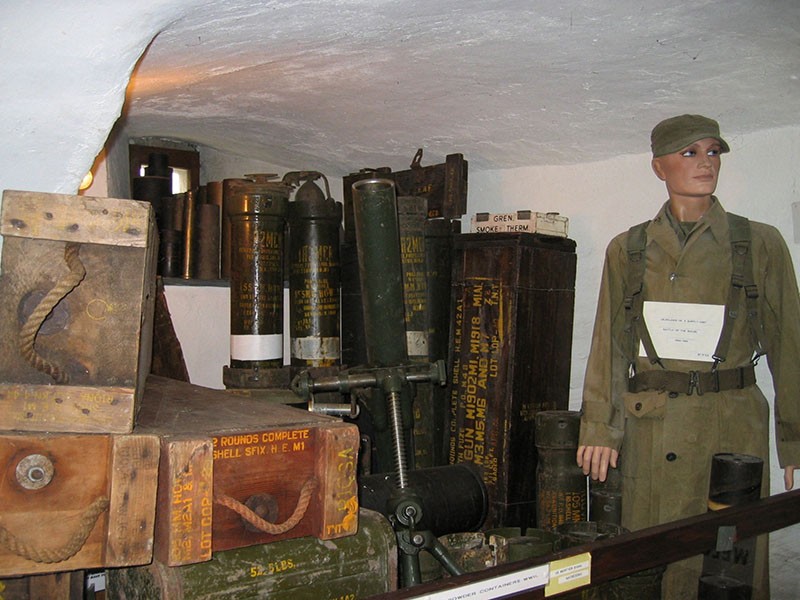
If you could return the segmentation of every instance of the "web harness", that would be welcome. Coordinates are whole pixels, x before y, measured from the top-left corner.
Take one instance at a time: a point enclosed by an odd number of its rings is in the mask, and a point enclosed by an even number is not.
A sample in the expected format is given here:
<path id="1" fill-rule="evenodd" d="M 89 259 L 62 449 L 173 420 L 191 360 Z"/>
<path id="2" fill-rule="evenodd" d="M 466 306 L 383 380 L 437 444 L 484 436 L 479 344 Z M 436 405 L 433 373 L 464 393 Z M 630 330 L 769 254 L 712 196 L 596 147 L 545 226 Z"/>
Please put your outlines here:
<path id="1" fill-rule="evenodd" d="M 766 353 L 763 330 L 758 310 L 758 288 L 754 280 L 751 247 L 751 230 L 749 219 L 727 212 L 730 234 L 732 265 L 731 283 L 726 303 L 722 329 L 713 356 L 713 365 L 709 371 L 672 371 L 665 369 L 661 359 L 657 354 L 643 317 L 643 292 L 646 263 L 647 227 L 651 221 L 644 222 L 629 228 L 627 243 L 628 265 L 628 281 L 624 298 L 625 318 L 624 330 L 628 339 L 627 357 L 629 362 L 628 391 L 633 392 L 659 390 L 690 395 L 744 388 L 756 384 L 754 367 L 760 357 Z M 748 321 L 753 352 L 749 365 L 728 369 L 718 368 L 725 361 L 730 345 L 735 322 L 740 315 L 742 295 L 745 300 L 746 317 Z M 662 368 L 637 373 L 635 367 L 640 341 L 651 364 Z"/>

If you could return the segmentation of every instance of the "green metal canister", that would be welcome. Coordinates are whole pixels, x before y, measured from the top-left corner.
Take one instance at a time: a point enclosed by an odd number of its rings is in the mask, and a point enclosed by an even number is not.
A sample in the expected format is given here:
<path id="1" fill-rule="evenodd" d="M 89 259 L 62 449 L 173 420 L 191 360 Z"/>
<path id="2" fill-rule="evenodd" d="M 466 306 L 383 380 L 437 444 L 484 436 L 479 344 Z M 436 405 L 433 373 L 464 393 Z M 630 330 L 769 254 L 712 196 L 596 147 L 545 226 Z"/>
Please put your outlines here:
<path id="1" fill-rule="evenodd" d="M 394 182 L 388 179 L 364 179 L 353 184 L 353 199 L 361 289 L 362 294 L 367 360 L 370 366 L 395 366 L 409 362 L 406 343 L 402 277 L 402 264 L 399 243 L 399 225 Z"/>
<path id="2" fill-rule="evenodd" d="M 609 467 L 606 480 L 602 482 L 593 480 L 589 480 L 589 520 L 597 522 L 603 522 L 621 525 L 622 493 L 622 479 L 620 463 L 622 459 L 618 459 L 617 468 Z"/>
<path id="3" fill-rule="evenodd" d="M 537 485 L 537 502 L 536 513 L 537 529 L 553 530 L 563 523 L 585 521 L 587 513 L 587 478 L 576 464 L 575 458 L 577 450 L 580 425 L 580 415 L 578 411 L 553 410 L 537 412 L 535 416 L 535 443 L 537 451 L 536 481 Z"/>
<path id="4" fill-rule="evenodd" d="M 231 308 L 230 328 L 231 332 L 231 370 L 240 369 L 246 370 L 281 367 L 283 363 L 283 311 L 284 271 L 283 266 L 284 234 L 290 188 L 283 183 L 270 180 L 276 176 L 271 174 L 250 175 L 248 180 L 233 182 L 228 206 L 231 238 L 230 278 Z"/>
<path id="5" fill-rule="evenodd" d="M 340 363 L 340 283 L 341 279 L 340 236 L 342 217 L 342 205 L 334 200 L 328 191 L 327 198 L 313 180 L 322 174 L 315 172 L 297 172 L 298 181 L 305 180 L 295 194 L 294 201 L 289 203 L 289 299 L 291 366 L 300 368 L 313 367 L 331 367 Z M 285 183 L 290 173 L 284 176 Z"/>

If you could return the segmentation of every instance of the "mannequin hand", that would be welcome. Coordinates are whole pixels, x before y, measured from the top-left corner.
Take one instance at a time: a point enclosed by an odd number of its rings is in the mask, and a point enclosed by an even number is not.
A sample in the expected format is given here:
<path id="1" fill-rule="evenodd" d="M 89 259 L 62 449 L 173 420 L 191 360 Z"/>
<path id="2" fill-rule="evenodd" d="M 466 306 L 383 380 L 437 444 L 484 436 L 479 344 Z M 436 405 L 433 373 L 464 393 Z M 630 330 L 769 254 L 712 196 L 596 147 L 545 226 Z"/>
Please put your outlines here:
<path id="1" fill-rule="evenodd" d="M 784 468 L 784 476 L 785 490 L 788 491 L 794 488 L 794 470 L 798 468 L 798 466 L 790 465 Z"/>
<path id="2" fill-rule="evenodd" d="M 581 467 L 585 475 L 591 475 L 592 480 L 597 480 L 601 482 L 605 481 L 607 476 L 609 465 L 615 469 L 617 466 L 618 452 L 612 448 L 600 446 L 579 446 L 576 457 L 578 466 Z"/>

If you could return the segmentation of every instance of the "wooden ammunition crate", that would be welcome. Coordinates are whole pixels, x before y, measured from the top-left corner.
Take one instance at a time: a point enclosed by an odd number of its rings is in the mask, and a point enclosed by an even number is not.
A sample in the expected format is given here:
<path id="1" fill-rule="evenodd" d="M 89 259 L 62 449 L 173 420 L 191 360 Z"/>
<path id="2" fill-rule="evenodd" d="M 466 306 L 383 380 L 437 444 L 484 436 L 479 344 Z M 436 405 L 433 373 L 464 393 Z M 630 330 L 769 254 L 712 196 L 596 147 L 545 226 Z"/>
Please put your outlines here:
<path id="1" fill-rule="evenodd" d="M 59 572 L 71 570 L 146 564 L 152 560 L 159 445 L 157 436 L 132 434 L 122 435 L 87 434 L 36 434 L 0 432 L 0 572 L 0 577 Z"/>
<path id="2" fill-rule="evenodd" d="M 156 525 L 155 556 L 166 565 L 174 566 L 210 560 L 213 552 L 305 536 L 332 539 L 354 534 L 358 526 L 358 510 L 356 472 L 359 437 L 357 427 L 332 417 L 311 413 L 306 410 L 151 375 L 147 382 L 136 431 L 161 437 L 161 457 Z M 250 508 L 269 523 L 254 521 L 245 508 Z"/>
<path id="3" fill-rule="evenodd" d="M 0 317 L 0 430 L 94 433 L 130 433 L 144 382 L 150 369 L 155 291 L 155 223 L 150 205 L 144 202 L 6 190 L 0 215 L 0 232 L 3 236 Z"/>
<path id="4" fill-rule="evenodd" d="M 490 508 L 484 528 L 507 526 L 535 527 L 536 485 L 535 414 L 541 410 L 564 409 L 568 406 L 576 260 L 574 240 L 531 234 L 496 233 L 456 235 L 453 269 L 453 312 L 450 366 L 450 416 L 449 463 L 470 462 L 481 466 L 489 494 Z"/>

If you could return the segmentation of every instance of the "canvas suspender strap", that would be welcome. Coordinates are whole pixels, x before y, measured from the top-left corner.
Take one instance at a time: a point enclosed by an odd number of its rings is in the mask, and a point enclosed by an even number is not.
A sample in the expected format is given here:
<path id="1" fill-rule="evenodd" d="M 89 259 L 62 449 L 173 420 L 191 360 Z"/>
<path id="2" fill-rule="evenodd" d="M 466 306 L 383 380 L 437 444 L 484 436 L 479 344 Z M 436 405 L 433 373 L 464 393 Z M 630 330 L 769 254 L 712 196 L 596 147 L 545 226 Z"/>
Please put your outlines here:
<path id="1" fill-rule="evenodd" d="M 749 219 L 727 212 L 728 217 L 732 256 L 732 264 L 731 285 L 726 306 L 722 330 L 713 357 L 714 361 L 713 370 L 721 363 L 725 361 L 729 348 L 735 321 L 740 313 L 740 298 L 744 292 L 746 307 L 746 316 L 749 324 L 754 351 L 751 360 L 754 364 L 765 352 L 763 341 L 762 327 L 758 311 L 758 289 L 754 279 L 751 245 L 751 233 Z"/>
<path id="2" fill-rule="evenodd" d="M 633 375 L 635 371 L 635 365 L 640 340 L 651 363 L 663 366 L 656 352 L 643 318 L 643 285 L 646 266 L 646 228 L 651 221 L 647 221 L 629 228 L 627 240 L 628 266 L 628 282 L 624 304 L 626 321 L 624 330 L 629 339 L 629 375 Z"/>
<path id="3" fill-rule="evenodd" d="M 758 289 L 753 276 L 750 224 L 746 218 L 727 212 L 730 232 L 732 255 L 732 267 L 731 284 L 726 304 L 722 330 L 713 356 L 714 362 L 711 371 L 715 375 L 714 386 L 702 386 L 707 389 L 728 389 L 726 378 L 731 380 L 731 386 L 740 388 L 752 384 L 750 375 L 743 376 L 735 369 L 719 372 L 717 366 L 725 361 L 730 345 L 735 320 L 739 314 L 740 298 L 743 292 L 746 300 L 746 314 L 750 328 L 754 351 L 751 363 L 755 364 L 758 358 L 766 352 L 763 342 L 763 333 L 758 311 Z M 654 382 L 636 381 L 646 375 L 654 376 L 659 372 L 648 372 L 636 377 L 635 364 L 640 339 L 651 364 L 663 365 L 655 350 L 643 317 L 643 285 L 646 262 L 646 228 L 650 221 L 629 228 L 627 248 L 629 262 L 628 271 L 628 281 L 624 303 L 626 319 L 625 332 L 629 339 L 629 391 L 649 390 Z M 660 372 L 658 379 L 662 387 L 673 388 L 677 391 L 686 390 L 681 377 L 687 377 L 685 373 Z M 688 385 L 689 392 L 701 389 L 699 385 Z M 720 374 L 725 374 L 723 388 L 719 384 Z M 704 374 L 695 372 L 695 378 Z M 676 385 L 670 385 L 674 378 Z M 663 376 L 676 375 L 672 378 Z"/>

